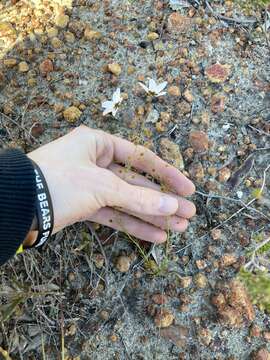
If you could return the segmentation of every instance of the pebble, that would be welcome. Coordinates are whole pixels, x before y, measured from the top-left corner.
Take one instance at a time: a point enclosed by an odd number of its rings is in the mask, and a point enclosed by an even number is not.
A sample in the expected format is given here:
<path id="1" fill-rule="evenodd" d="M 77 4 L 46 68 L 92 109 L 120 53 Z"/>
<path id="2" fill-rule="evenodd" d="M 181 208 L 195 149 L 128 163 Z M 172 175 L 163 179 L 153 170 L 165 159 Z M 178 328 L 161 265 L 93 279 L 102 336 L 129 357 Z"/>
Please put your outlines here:
<path id="1" fill-rule="evenodd" d="M 95 253 L 97 254 L 93 254 L 93 261 L 95 265 L 98 269 L 101 269 L 104 265 L 104 261 L 105 263 L 103 255 L 99 253 Z"/>
<path id="2" fill-rule="evenodd" d="M 265 348 L 261 348 L 261 349 L 255 352 L 253 352 L 251 359 L 254 360 L 270 360 L 270 352 Z"/>
<path id="3" fill-rule="evenodd" d="M 249 332 L 249 336 L 254 337 L 260 337 L 261 335 L 261 331 L 260 327 L 254 324 L 250 327 Z"/>
<path id="4" fill-rule="evenodd" d="M 48 28 L 47 31 L 47 35 L 50 39 L 51 38 L 57 37 L 58 33 L 58 29 L 54 27 L 50 28 Z"/>
<path id="5" fill-rule="evenodd" d="M 127 256 L 122 255 L 124 256 L 119 256 L 116 261 L 116 267 L 118 271 L 124 273 L 129 271 L 131 264 L 130 258 Z"/>
<path id="6" fill-rule="evenodd" d="M 24 62 L 20 62 L 18 65 L 18 71 L 24 73 L 24 72 L 28 72 L 29 68 L 29 66 L 26 62 L 22 61 Z"/>
<path id="7" fill-rule="evenodd" d="M 168 327 L 172 324 L 174 320 L 174 316 L 170 310 L 166 309 L 158 309 L 155 316 L 154 321 L 156 326 L 160 328 L 164 328 Z"/>
<path id="8" fill-rule="evenodd" d="M 234 307 L 237 311 L 238 315 L 241 314 L 246 317 L 249 321 L 253 321 L 255 318 L 255 314 L 253 306 L 250 300 L 246 290 L 244 286 L 240 281 L 236 280 L 232 280 L 229 285 L 230 289 L 230 295 L 228 300 L 230 305 Z"/>
<path id="9" fill-rule="evenodd" d="M 64 110 L 63 115 L 66 121 L 73 123 L 77 121 L 80 117 L 82 113 L 78 108 L 74 106 L 71 106 Z"/>
<path id="10" fill-rule="evenodd" d="M 60 27 L 61 28 L 65 28 L 68 24 L 69 20 L 69 16 L 64 14 L 60 14 L 55 17 L 55 22 L 56 26 Z"/>
<path id="11" fill-rule="evenodd" d="M 158 111 L 154 109 L 152 109 L 149 113 L 146 118 L 145 123 L 151 123 L 153 124 L 157 122 L 159 118 L 160 115 Z M 142 113 L 142 109 L 144 109 L 144 108 L 140 106 L 139 108 L 138 106 L 138 115 L 143 115 Z"/>
<path id="12" fill-rule="evenodd" d="M 159 34 L 155 32 L 151 32 L 149 33 L 148 33 L 147 37 L 149 41 L 153 41 L 158 39 L 159 38 Z"/>
<path id="13" fill-rule="evenodd" d="M 218 94 L 216 94 L 212 96 L 211 101 L 211 109 L 213 113 L 220 113 L 224 112 L 225 106 L 225 96 Z"/>
<path id="14" fill-rule="evenodd" d="M 207 151 L 209 147 L 209 142 L 208 137 L 206 133 L 202 131 L 197 131 L 193 130 L 195 131 L 191 131 L 189 135 L 189 141 L 194 151 L 199 153 Z"/>
<path id="15" fill-rule="evenodd" d="M 104 310 L 101 310 L 99 314 L 99 316 L 102 320 L 106 321 L 108 320 L 110 315 L 108 311 Z"/>
<path id="16" fill-rule="evenodd" d="M 168 25 L 167 27 L 169 32 L 172 33 L 184 33 L 189 31 L 192 23 L 191 19 L 189 17 L 182 15 L 178 12 L 173 12 L 168 18 Z"/>
<path id="17" fill-rule="evenodd" d="M 11 68 L 15 66 L 17 63 L 17 59 L 13 58 L 6 58 L 8 59 L 4 59 L 3 62 L 4 66 L 8 67 L 6 68 Z"/>
<path id="18" fill-rule="evenodd" d="M 215 64 L 210 66 L 205 70 L 206 75 L 211 82 L 216 83 L 221 83 L 226 81 L 230 74 L 231 70 L 231 69 L 230 65 L 222 65 L 218 63 Z"/>
<path id="19" fill-rule="evenodd" d="M 242 323 L 242 317 L 240 316 L 239 315 L 238 311 L 231 307 L 227 306 L 226 306 L 219 311 L 220 320 L 222 321 L 223 325 L 226 325 L 234 327 L 239 327 Z"/>
<path id="20" fill-rule="evenodd" d="M 119 76 L 120 75 L 122 71 L 121 66 L 117 63 L 110 63 L 112 64 L 108 64 L 107 67 L 108 71 L 117 76 Z"/>
<path id="21" fill-rule="evenodd" d="M 208 281 L 205 275 L 201 273 L 199 273 L 195 275 L 193 279 L 195 285 L 199 288 L 205 288 L 207 285 Z"/>
<path id="22" fill-rule="evenodd" d="M 182 277 L 180 280 L 180 285 L 182 288 L 186 288 L 190 286 L 192 282 L 192 277 L 190 276 L 185 276 L 187 277 Z"/>
<path id="23" fill-rule="evenodd" d="M 160 141 L 160 151 L 162 158 L 172 164 L 177 168 L 181 170 L 185 169 L 184 168 L 184 163 L 182 155 L 179 146 L 173 142 L 166 138 L 162 138 Z"/>
<path id="24" fill-rule="evenodd" d="M 54 69 L 52 61 L 50 59 L 46 59 L 42 61 L 39 66 L 39 69 L 42 76 L 46 76 L 48 73 L 53 71 Z"/>
<path id="25" fill-rule="evenodd" d="M 94 40 L 98 40 L 102 38 L 102 36 L 101 32 L 97 31 L 94 30 L 88 27 L 86 27 L 86 29 L 84 31 L 84 37 L 86 40 L 90 40 L 90 41 Z"/>
<path id="26" fill-rule="evenodd" d="M 65 40 L 69 43 L 74 43 L 76 39 L 74 34 L 71 32 L 67 31 L 66 33 L 65 31 L 64 37 L 65 35 Z"/>
<path id="27" fill-rule="evenodd" d="M 227 267 L 232 265 L 236 263 L 237 261 L 237 257 L 233 254 L 225 254 L 221 257 L 220 262 L 220 266 L 223 267 Z"/>
<path id="28" fill-rule="evenodd" d="M 179 97 L 181 96 L 181 92 L 179 87 L 177 86 L 170 86 L 168 89 L 168 94 L 175 97 Z"/>
<path id="29" fill-rule="evenodd" d="M 178 325 L 172 325 L 168 327 L 160 329 L 160 335 L 164 338 L 170 341 L 174 344 L 179 348 L 182 348 L 187 344 L 188 340 L 189 332 L 188 334 L 188 329 L 182 326 Z"/>
<path id="30" fill-rule="evenodd" d="M 163 305 L 167 303 L 168 301 L 168 297 L 164 294 L 157 293 L 156 295 L 155 293 L 152 297 L 153 302 L 158 305 Z"/>
<path id="31" fill-rule="evenodd" d="M 55 37 L 51 39 L 51 45 L 54 47 L 52 48 L 58 49 L 62 47 L 63 46 L 63 42 L 57 37 Z"/>
<path id="32" fill-rule="evenodd" d="M 199 162 L 195 163 L 193 162 L 189 167 L 188 171 L 191 178 L 192 179 L 196 181 L 200 181 L 204 179 L 205 175 L 205 173 L 202 164 Z"/>
<path id="33" fill-rule="evenodd" d="M 183 95 L 184 99 L 190 103 L 192 103 L 194 99 L 192 94 L 190 90 L 189 91 L 188 89 L 184 91 Z"/>
<path id="34" fill-rule="evenodd" d="M 215 241 L 220 239 L 222 234 L 221 230 L 219 229 L 212 229 L 210 233 L 213 240 L 215 240 Z"/>
<path id="35" fill-rule="evenodd" d="M 206 346 L 209 346 L 212 340 L 212 335 L 211 331 L 205 328 L 203 328 L 199 330 L 198 335 L 201 342 L 203 344 Z"/>
<path id="36" fill-rule="evenodd" d="M 222 168 L 219 172 L 218 176 L 218 180 L 223 183 L 228 181 L 229 180 L 231 176 L 231 172 L 229 168 L 226 167 Z"/>

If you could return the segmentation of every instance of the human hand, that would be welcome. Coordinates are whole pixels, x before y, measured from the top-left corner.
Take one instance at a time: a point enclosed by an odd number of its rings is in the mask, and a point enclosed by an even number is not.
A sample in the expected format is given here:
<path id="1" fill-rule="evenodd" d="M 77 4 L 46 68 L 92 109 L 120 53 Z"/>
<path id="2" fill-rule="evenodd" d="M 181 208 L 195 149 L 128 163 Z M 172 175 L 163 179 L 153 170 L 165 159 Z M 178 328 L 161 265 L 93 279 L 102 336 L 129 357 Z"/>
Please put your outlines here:
<path id="1" fill-rule="evenodd" d="M 148 149 L 133 144 L 128 141 L 102 131 L 91 129 L 83 125 L 64 136 L 28 154 L 28 156 L 38 164 L 44 174 L 49 188 L 54 210 L 54 233 L 73 223 L 87 220 L 99 223 L 130 234 L 147 241 L 160 243 L 166 241 L 166 230 L 183 231 L 188 227 L 188 219 L 194 215 L 196 210 L 194 204 L 180 196 L 190 196 L 195 190 L 193 183 L 189 180 L 178 170 L 161 159 Z M 152 176 L 162 184 L 171 189 L 174 193 L 167 194 L 161 191 L 161 187 L 140 174 L 127 169 L 131 167 Z"/>

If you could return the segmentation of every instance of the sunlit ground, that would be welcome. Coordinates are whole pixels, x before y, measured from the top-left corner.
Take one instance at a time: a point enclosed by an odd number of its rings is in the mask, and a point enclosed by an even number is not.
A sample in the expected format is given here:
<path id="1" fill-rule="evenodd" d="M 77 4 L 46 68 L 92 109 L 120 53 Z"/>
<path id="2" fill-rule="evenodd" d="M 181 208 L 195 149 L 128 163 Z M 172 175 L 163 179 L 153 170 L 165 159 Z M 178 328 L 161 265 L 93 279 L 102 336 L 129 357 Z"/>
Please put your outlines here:
<path id="1" fill-rule="evenodd" d="M 65 8 L 71 8 L 72 4 L 72 0 L 22 0 L 18 1 L 14 0 L 8 1 L 0 1 L 0 59 L 4 57 L 7 52 L 11 50 L 16 43 L 23 41 L 26 37 L 35 38 L 36 35 L 41 35 L 46 32 L 48 28 L 52 26 L 59 15 L 64 14 Z"/>

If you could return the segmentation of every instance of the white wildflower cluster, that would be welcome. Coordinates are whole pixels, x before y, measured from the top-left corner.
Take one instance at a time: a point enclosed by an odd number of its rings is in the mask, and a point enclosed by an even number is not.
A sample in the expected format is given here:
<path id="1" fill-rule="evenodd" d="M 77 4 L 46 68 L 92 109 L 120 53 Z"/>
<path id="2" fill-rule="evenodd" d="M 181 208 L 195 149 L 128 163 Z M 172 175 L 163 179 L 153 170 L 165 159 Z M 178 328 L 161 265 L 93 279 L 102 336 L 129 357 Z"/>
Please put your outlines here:
<path id="1" fill-rule="evenodd" d="M 123 98 L 121 94 L 120 88 L 116 88 L 118 89 L 113 93 L 112 100 L 109 101 L 109 100 L 102 102 L 102 108 L 104 109 L 103 113 L 103 117 L 104 116 L 111 113 L 115 118 L 115 116 L 123 100 Z M 167 82 L 163 82 L 159 84 L 154 80 L 150 78 L 148 87 L 144 84 L 140 82 L 139 83 L 140 86 L 144 89 L 147 94 L 148 95 L 154 97 L 159 97 L 164 95 L 167 93 L 163 90 L 167 87 Z"/>

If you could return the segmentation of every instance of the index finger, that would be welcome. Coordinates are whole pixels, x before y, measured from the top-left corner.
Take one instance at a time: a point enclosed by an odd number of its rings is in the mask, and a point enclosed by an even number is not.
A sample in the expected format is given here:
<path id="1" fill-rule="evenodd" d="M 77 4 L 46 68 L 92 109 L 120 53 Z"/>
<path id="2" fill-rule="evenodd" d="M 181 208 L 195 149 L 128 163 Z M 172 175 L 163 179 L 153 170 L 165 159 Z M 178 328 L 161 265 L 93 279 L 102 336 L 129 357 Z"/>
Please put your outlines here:
<path id="1" fill-rule="evenodd" d="M 195 192 L 195 187 L 193 183 L 177 169 L 160 158 L 150 150 L 140 145 L 136 145 L 128 141 L 115 136 L 111 135 L 114 146 L 114 157 L 115 161 L 124 164 L 131 166 L 141 171 L 148 173 L 161 183 L 169 187 L 170 190 L 174 190 L 176 193 L 184 196 L 191 195 Z"/>

